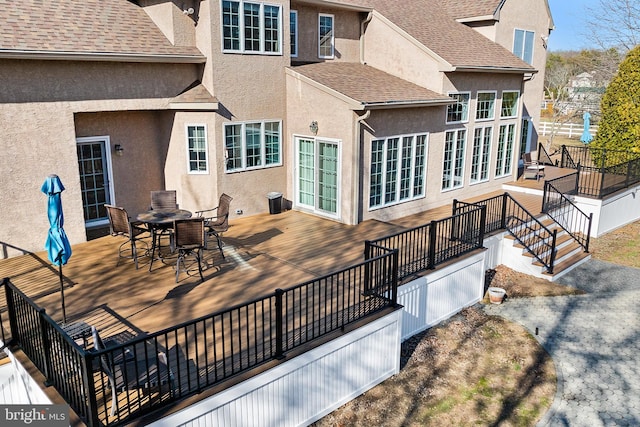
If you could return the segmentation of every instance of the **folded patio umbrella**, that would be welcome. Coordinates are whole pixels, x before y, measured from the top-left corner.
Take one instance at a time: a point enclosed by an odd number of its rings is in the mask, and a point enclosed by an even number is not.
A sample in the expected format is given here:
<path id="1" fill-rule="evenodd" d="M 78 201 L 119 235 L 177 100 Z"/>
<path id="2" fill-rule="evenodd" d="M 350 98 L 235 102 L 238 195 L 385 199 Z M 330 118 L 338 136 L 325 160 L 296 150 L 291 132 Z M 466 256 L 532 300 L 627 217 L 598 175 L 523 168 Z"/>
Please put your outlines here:
<path id="1" fill-rule="evenodd" d="M 57 175 L 48 175 L 40 190 L 48 196 L 48 217 L 50 226 L 47 239 L 45 245 L 48 255 L 49 261 L 54 265 L 59 267 L 59 276 L 62 302 L 63 322 L 66 323 L 66 314 L 64 296 L 64 287 L 62 271 L 62 265 L 66 264 L 72 253 L 70 244 L 66 234 L 63 228 L 64 221 L 61 197 L 61 193 L 65 188 Z"/>
<path id="2" fill-rule="evenodd" d="M 590 125 L 590 118 L 591 116 L 589 112 L 585 112 L 583 115 L 584 127 L 583 133 L 580 139 L 581 141 L 582 142 L 586 144 L 590 143 L 593 139 L 593 137 L 590 133 L 589 129 Z"/>

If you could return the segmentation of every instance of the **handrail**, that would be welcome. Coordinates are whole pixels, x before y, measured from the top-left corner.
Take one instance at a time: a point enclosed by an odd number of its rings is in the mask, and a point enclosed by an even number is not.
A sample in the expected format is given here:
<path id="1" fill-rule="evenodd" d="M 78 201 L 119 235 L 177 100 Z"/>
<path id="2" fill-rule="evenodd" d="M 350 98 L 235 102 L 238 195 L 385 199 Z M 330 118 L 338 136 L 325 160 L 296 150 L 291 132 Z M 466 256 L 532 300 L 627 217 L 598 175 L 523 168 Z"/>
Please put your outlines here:
<path id="1" fill-rule="evenodd" d="M 544 147 L 542 143 L 538 144 L 537 156 L 537 160 L 539 164 L 544 165 L 554 166 L 555 164 L 552 160 L 550 156 Z"/>
<path id="2" fill-rule="evenodd" d="M 544 189 L 542 211 L 550 217 L 577 242 L 582 246 L 585 252 L 589 251 L 590 234 L 592 223 L 593 213 L 588 215 L 578 208 L 565 194 L 565 192 L 559 190 L 554 184 L 559 181 L 561 182 L 567 177 L 562 177 L 554 180 L 546 181 Z M 574 231 L 579 229 L 580 233 Z"/>
<path id="3" fill-rule="evenodd" d="M 553 274 L 554 265 L 556 253 L 556 230 L 550 230 L 515 199 L 507 193 L 505 193 L 505 205 L 507 205 L 507 214 L 505 218 L 505 227 L 508 232 L 531 254 L 544 266 L 549 274 Z M 525 241 L 524 236 L 533 235 L 533 240 Z M 508 202 L 515 206 L 518 212 L 513 212 L 513 209 Z M 551 237 L 551 243 L 547 242 Z M 509 212 L 515 213 L 510 215 Z"/>

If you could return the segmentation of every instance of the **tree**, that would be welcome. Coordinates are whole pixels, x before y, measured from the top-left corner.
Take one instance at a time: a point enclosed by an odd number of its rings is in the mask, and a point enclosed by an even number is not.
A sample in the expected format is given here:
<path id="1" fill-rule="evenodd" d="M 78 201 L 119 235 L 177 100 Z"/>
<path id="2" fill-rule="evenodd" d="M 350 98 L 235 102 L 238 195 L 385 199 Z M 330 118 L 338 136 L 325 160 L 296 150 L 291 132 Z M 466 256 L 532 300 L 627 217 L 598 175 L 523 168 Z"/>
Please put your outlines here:
<path id="1" fill-rule="evenodd" d="M 599 129 L 592 145 L 601 148 L 630 151 L 640 153 L 640 44 L 628 53 L 619 67 L 618 72 L 607 88 L 601 102 L 601 113 L 602 117 L 599 124 Z"/>
<path id="2" fill-rule="evenodd" d="M 603 49 L 616 48 L 626 52 L 632 49 L 640 43 L 640 2 L 637 0 L 599 0 L 598 5 L 594 7 L 587 7 L 588 15 L 586 36 Z"/>

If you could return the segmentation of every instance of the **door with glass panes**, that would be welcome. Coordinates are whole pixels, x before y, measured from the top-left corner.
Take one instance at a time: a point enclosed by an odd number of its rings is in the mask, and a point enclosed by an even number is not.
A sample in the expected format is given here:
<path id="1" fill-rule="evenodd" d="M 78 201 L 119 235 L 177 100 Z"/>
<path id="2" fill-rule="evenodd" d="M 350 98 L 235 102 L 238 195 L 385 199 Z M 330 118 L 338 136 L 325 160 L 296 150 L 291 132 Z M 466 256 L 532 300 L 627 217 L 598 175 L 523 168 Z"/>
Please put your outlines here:
<path id="1" fill-rule="evenodd" d="M 297 174 L 296 202 L 299 207 L 307 208 L 317 213 L 328 216 L 339 217 L 339 182 L 339 141 L 318 138 L 298 137 L 296 141 L 296 150 Z"/>
<path id="2" fill-rule="evenodd" d="M 102 225 L 108 223 L 108 219 L 104 205 L 110 204 L 113 199 L 112 189 L 110 184 L 111 168 L 110 143 L 108 135 L 101 137 L 77 138 L 77 153 L 82 196 L 84 217 L 86 226 Z"/>

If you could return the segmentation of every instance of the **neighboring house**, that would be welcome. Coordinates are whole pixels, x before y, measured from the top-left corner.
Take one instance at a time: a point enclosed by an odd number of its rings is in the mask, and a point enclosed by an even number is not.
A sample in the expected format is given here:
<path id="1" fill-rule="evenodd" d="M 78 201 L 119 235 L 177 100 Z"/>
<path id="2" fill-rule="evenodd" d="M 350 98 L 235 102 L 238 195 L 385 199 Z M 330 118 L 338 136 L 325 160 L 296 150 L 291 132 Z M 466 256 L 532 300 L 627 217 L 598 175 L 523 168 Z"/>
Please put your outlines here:
<path id="1" fill-rule="evenodd" d="M 599 112 L 601 99 L 606 89 L 606 84 L 602 79 L 598 79 L 598 74 L 595 72 L 584 72 L 571 79 L 567 88 L 568 95 L 567 97 L 569 101 L 567 107 L 567 113 L 579 113 L 584 111 L 595 112 Z"/>
<path id="2" fill-rule="evenodd" d="M 547 0 L 516 1 L 512 0 L 443 0 L 442 4 L 456 20 L 475 29 L 486 37 L 510 50 L 517 56 L 532 66 L 539 72 L 525 75 L 523 95 L 522 130 L 520 136 L 520 153 L 535 151 L 540 133 L 540 107 L 544 90 L 544 78 L 547 53 L 547 42 L 554 25 Z"/>
<path id="3" fill-rule="evenodd" d="M 60 0 L 53 3 L 0 1 L 4 11 L 0 16 L 0 143 L 3 153 L 0 170 L 0 258 L 43 249 L 47 229 L 46 200 L 39 187 L 49 173 L 57 173 L 66 187 L 63 197 L 66 231 L 73 243 L 85 241 L 87 230 L 106 225 L 105 202 L 125 207 L 132 215 L 148 209 L 150 190 L 177 189 L 179 206 L 193 211 L 215 206 L 221 192 L 234 196 L 233 208 L 248 216 L 268 211 L 267 192 L 282 192 L 293 208 L 352 225 L 368 219 L 387 220 L 447 204 L 452 200 L 495 190 L 516 177 L 523 121 L 536 120 L 543 91 L 529 88 L 543 81 L 540 44 L 552 25 L 546 0 L 520 5 L 516 0 L 479 2 L 493 7 L 491 14 L 475 13 L 463 19 L 450 2 L 423 0 L 399 3 L 391 0 L 299 1 L 155 0 Z M 522 39 L 522 50 L 512 54 L 514 42 Z"/>

